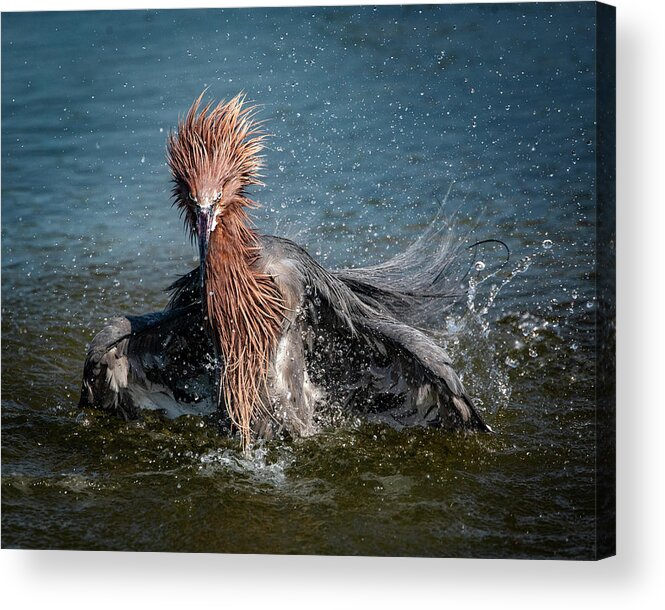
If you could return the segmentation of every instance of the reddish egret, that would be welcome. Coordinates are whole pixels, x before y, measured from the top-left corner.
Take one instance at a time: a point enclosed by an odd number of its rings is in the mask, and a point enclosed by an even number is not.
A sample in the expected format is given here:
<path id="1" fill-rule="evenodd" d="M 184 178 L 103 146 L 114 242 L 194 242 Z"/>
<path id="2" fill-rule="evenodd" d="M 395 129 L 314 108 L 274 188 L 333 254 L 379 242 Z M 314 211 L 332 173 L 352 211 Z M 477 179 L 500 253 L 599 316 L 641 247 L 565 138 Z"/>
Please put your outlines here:
<path id="1" fill-rule="evenodd" d="M 387 263 L 373 267 L 329 272 L 293 242 L 279 237 L 258 235 L 249 221 L 248 212 L 257 205 L 249 196 L 248 187 L 258 184 L 264 135 L 254 120 L 254 108 L 245 106 L 242 95 L 218 104 L 203 104 L 201 95 L 168 138 L 168 161 L 172 174 L 174 199 L 199 250 L 201 266 L 176 281 L 170 288 L 172 295 L 165 311 L 142 316 L 114 318 L 91 342 L 84 369 L 81 406 L 97 406 L 133 419 L 141 409 L 160 409 L 170 415 L 221 412 L 231 428 L 239 431 L 244 447 L 254 438 L 286 433 L 295 436 L 315 433 L 323 413 L 336 408 L 397 426 L 432 425 L 446 429 L 490 430 L 482 420 L 444 350 L 425 333 L 409 325 L 419 304 L 436 302 L 445 295 L 434 287 L 446 269 L 447 253 L 425 258 L 423 239 Z"/>

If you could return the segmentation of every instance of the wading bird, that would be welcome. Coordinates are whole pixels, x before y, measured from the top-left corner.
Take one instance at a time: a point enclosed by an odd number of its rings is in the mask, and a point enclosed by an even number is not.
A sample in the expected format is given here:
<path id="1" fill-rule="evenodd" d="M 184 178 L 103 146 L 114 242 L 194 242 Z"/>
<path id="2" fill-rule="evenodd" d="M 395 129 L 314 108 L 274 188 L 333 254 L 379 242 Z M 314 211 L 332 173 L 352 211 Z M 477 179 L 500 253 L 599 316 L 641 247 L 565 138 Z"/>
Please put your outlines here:
<path id="1" fill-rule="evenodd" d="M 426 309 L 440 306 L 448 295 L 439 287 L 453 256 L 446 247 L 427 248 L 439 233 L 431 228 L 409 250 L 379 266 L 328 272 L 291 240 L 256 233 L 247 212 L 258 205 L 249 197 L 248 188 L 259 183 L 265 134 L 254 120 L 255 108 L 245 106 L 242 95 L 218 104 L 203 104 L 201 95 L 168 138 L 167 157 L 172 176 L 174 201 L 199 248 L 200 266 L 170 285 L 171 296 L 165 311 L 134 317 L 115 317 L 92 341 L 85 361 L 80 407 L 97 406 L 133 419 L 143 409 L 161 410 L 172 417 L 187 413 L 219 412 L 240 435 L 244 448 L 255 438 L 278 434 L 309 435 L 317 430 L 321 415 L 334 408 L 397 426 L 432 425 L 446 429 L 490 430 L 482 420 L 444 350 L 426 334 L 411 325 Z"/>

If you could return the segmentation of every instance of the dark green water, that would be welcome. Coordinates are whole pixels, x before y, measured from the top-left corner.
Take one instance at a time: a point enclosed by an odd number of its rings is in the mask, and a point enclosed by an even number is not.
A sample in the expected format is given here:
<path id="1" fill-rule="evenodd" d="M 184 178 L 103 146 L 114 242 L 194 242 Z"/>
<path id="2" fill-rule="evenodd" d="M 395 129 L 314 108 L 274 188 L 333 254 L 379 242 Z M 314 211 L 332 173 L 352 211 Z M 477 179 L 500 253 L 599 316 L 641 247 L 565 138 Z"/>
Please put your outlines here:
<path id="1" fill-rule="evenodd" d="M 2 545 L 7 548 L 33 548 L 555 558 L 592 558 L 595 536 L 594 181 L 594 8 L 590 4 L 379 8 L 5 14 L 2 19 Z M 205 85 L 213 97 L 229 97 L 241 89 L 261 105 L 273 138 L 266 156 L 266 187 L 254 194 L 265 206 L 256 216 L 260 229 L 295 238 L 328 267 L 375 263 L 405 247 L 433 217 L 452 183 L 448 207 L 461 210 L 457 228 L 474 239 L 501 238 L 511 247 L 511 261 L 494 275 L 501 254 L 488 249 L 476 291 L 440 323 L 441 336 L 496 435 L 465 436 L 426 430 L 399 432 L 366 424 L 332 428 L 311 439 L 264 444 L 245 456 L 208 421 L 192 417 L 169 422 L 153 415 L 132 424 L 76 408 L 85 345 L 110 315 L 147 312 L 164 306 L 163 287 L 195 264 L 196 256 L 171 205 L 164 151 L 166 133 Z"/>

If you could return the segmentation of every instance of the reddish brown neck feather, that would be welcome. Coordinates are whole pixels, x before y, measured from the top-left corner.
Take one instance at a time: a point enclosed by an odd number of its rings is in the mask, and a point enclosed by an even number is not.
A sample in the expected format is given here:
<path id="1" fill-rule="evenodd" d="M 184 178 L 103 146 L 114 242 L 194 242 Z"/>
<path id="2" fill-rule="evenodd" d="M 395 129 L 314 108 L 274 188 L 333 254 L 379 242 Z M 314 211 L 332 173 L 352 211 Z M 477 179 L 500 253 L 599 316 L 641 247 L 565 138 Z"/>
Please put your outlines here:
<path id="1" fill-rule="evenodd" d="M 285 310 L 282 296 L 271 277 L 259 271 L 256 266 L 259 250 L 257 236 L 246 224 L 247 216 L 240 206 L 235 205 L 221 214 L 216 228 L 211 235 L 205 270 L 206 310 L 213 338 L 224 360 L 221 389 L 231 419 L 241 432 L 244 447 L 250 442 L 252 419 L 262 410 L 266 411 L 267 383 L 268 369 L 278 341 Z"/>

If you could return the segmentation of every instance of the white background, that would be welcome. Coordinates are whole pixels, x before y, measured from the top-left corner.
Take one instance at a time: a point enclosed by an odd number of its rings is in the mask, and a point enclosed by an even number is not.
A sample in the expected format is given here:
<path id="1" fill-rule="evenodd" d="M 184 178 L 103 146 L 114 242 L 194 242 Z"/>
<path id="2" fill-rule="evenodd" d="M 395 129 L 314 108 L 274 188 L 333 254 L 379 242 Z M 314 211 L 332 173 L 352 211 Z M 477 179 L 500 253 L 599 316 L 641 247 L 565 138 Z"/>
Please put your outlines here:
<path id="1" fill-rule="evenodd" d="M 447 560 L 112 553 L 0 551 L 0 595 L 5 607 L 90 608 L 232 606 L 283 608 L 407 607 L 492 608 L 665 608 L 665 562 L 662 558 L 664 514 L 662 432 L 665 413 L 663 356 L 663 252 L 665 248 L 663 124 L 664 28 L 662 2 L 645 0 L 616 0 L 618 24 L 618 219 L 618 417 L 618 557 L 600 562 L 572 562 L 493 560 Z M 250 2 L 141 0 L 33 1 L 0 0 L 2 10 L 60 10 L 64 9 L 231 6 L 297 4 L 350 4 L 346 2 Z"/>

